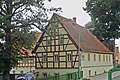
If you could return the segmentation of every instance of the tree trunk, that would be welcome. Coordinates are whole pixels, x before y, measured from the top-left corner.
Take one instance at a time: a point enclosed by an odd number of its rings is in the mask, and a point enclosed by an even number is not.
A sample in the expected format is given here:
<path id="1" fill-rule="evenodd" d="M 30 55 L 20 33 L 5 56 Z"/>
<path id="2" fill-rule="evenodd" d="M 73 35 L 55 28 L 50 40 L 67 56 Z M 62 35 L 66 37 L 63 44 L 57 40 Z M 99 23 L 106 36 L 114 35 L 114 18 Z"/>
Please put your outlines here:
<path id="1" fill-rule="evenodd" d="M 3 80 L 10 80 L 9 70 L 7 69 L 8 70 L 4 70 L 3 75 Z"/>
<path id="2" fill-rule="evenodd" d="M 8 27 L 5 31 L 6 32 L 5 39 L 6 43 L 5 44 L 6 49 L 5 52 L 5 57 L 6 57 L 4 61 L 4 65 L 3 74 L 3 80 L 10 80 L 10 76 L 9 75 L 11 68 L 10 64 L 11 66 L 11 51 L 12 53 L 11 48 L 11 32 L 9 26 Z"/>
<path id="3" fill-rule="evenodd" d="M 12 3 L 13 0 L 7 0 L 5 1 L 6 7 L 6 12 L 5 17 L 6 15 L 5 20 L 6 20 L 5 23 L 6 28 L 5 29 L 5 34 L 6 32 L 5 37 L 5 55 L 6 59 L 4 61 L 3 74 L 3 80 L 10 80 L 10 75 L 9 75 L 11 68 L 11 52 L 12 54 L 11 46 L 12 48 L 11 41 L 12 43 L 11 38 L 11 26 L 12 28 L 11 23 L 11 19 L 12 19 L 10 15 L 12 14 L 12 8 L 13 10 L 12 6 L 13 8 Z"/>

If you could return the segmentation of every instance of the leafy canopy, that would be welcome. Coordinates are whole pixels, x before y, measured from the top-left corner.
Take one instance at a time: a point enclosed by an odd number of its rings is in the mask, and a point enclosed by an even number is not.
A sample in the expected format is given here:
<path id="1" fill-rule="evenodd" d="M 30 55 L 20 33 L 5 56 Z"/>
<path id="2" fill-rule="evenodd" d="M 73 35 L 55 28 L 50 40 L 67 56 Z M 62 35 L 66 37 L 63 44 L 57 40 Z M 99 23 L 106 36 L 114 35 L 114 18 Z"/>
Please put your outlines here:
<path id="1" fill-rule="evenodd" d="M 101 40 L 108 40 L 118 38 L 120 37 L 120 0 L 87 0 L 86 5 L 85 9 L 84 7 L 83 9 L 90 15 L 93 22 L 95 26 L 95 29 L 98 31 L 99 35 L 97 36 L 101 36 Z"/>
<path id="2" fill-rule="evenodd" d="M 47 13 L 47 12 L 52 11 L 58 11 L 62 9 L 60 8 L 56 8 L 46 9 L 44 5 L 44 1 L 46 0 L 0 0 L 0 64 L 0 71 L 2 71 L 4 75 L 4 72 L 8 72 L 12 69 L 11 68 L 16 66 L 18 60 L 17 55 L 18 53 L 21 54 L 20 51 L 22 48 L 31 49 L 35 39 L 35 34 L 37 34 L 33 31 L 30 30 L 34 28 L 32 27 L 36 27 L 42 31 L 44 31 L 44 22 L 46 22 L 48 18 Z M 5 80 L 9 80 L 10 79 L 3 79 Z M 52 0 L 47 0 L 50 1 Z M 3 77 L 5 78 L 5 76 Z"/>

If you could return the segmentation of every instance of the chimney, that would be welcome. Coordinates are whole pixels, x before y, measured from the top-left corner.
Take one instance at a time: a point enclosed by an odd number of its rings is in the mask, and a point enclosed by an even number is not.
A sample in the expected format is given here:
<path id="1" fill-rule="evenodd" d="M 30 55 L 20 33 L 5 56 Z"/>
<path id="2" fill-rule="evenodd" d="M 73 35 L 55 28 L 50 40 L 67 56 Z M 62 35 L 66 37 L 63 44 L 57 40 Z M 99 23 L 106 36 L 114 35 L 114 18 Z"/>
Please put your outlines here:
<path id="1" fill-rule="evenodd" d="M 73 20 L 76 24 L 76 17 L 73 17 Z"/>

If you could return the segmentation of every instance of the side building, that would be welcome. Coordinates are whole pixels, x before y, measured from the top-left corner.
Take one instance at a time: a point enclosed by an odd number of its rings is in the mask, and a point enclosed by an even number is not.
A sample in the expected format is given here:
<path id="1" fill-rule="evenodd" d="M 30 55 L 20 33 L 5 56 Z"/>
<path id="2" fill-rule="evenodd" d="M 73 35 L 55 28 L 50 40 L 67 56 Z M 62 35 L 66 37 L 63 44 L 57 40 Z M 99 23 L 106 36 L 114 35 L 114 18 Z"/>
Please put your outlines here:
<path id="1" fill-rule="evenodd" d="M 20 59 L 18 61 L 18 65 L 10 71 L 10 74 L 19 74 L 24 73 L 33 72 L 34 74 L 35 70 L 35 56 L 36 55 L 32 54 L 32 49 L 26 50 L 28 49 L 22 48 L 23 49 L 19 50 L 18 57 L 20 57 Z M 37 40 L 35 41 L 38 41 L 38 39 L 41 35 L 43 33 L 37 32 L 36 31 L 36 36 Z M 33 43 L 33 48 L 35 45 L 35 43 Z"/>
<path id="2" fill-rule="evenodd" d="M 81 26 L 76 23 L 76 19 L 74 17 L 74 20 L 68 19 L 59 15 L 55 14 L 54 13 L 47 27 L 46 26 L 46 30 L 41 36 L 37 43 L 32 52 L 36 57 L 35 62 L 35 71 L 38 72 L 39 72 L 39 77 L 45 77 L 48 75 L 58 75 L 76 72 L 78 71 L 79 59 L 81 63 L 81 68 L 83 72 L 83 77 L 87 77 L 102 73 L 103 73 L 107 71 L 113 67 L 113 59 L 112 55 L 113 53 L 106 47 L 91 33 L 84 27 Z M 81 54 L 80 60 L 79 58 L 78 58 L 79 54 Z M 80 53 L 79 52 L 80 49 Z"/>

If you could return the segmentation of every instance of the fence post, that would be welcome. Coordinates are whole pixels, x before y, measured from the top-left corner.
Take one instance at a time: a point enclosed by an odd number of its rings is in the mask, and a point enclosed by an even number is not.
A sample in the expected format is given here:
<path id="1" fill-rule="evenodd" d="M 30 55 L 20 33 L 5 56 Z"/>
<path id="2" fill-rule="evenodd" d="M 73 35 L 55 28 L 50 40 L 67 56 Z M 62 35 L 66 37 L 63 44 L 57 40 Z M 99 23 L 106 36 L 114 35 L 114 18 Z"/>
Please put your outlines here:
<path id="1" fill-rule="evenodd" d="M 78 80 L 78 72 L 75 72 L 75 80 Z"/>
<path id="2" fill-rule="evenodd" d="M 112 80 L 112 71 L 109 71 L 108 74 L 108 80 Z"/>
<path id="3" fill-rule="evenodd" d="M 70 80 L 70 75 L 69 72 L 66 76 L 66 80 Z"/>

